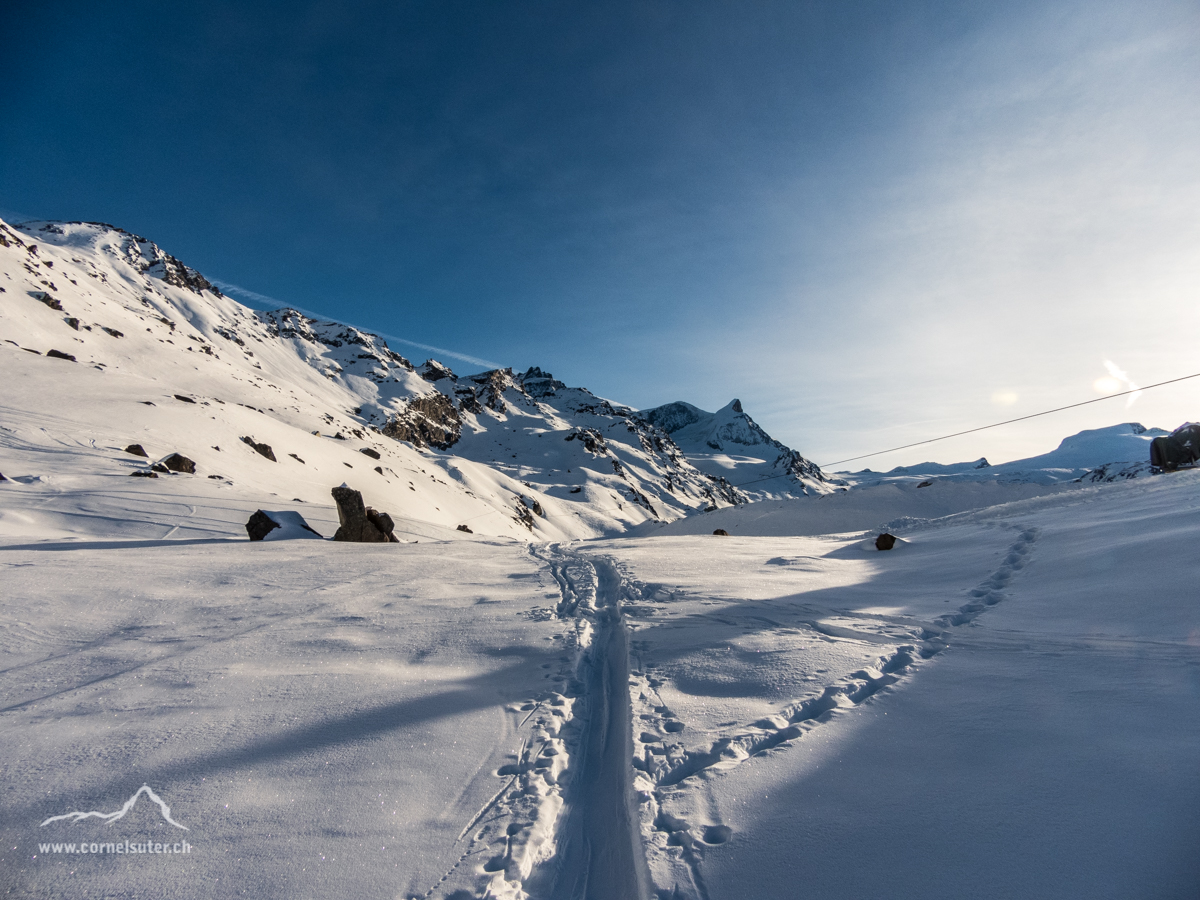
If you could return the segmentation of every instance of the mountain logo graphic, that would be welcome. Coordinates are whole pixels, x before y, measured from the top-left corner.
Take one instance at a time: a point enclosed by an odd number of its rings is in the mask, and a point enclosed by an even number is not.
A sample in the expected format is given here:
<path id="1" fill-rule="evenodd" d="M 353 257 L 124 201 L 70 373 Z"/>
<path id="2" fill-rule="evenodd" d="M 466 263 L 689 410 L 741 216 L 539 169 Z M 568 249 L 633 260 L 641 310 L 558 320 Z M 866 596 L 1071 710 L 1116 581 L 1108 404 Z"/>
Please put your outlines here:
<path id="1" fill-rule="evenodd" d="M 42 822 L 40 828 L 54 822 L 68 820 L 73 824 L 91 818 L 99 818 L 110 824 L 124 817 L 136 804 L 140 796 L 144 794 L 159 807 L 163 818 L 174 827 L 184 830 L 190 830 L 173 819 L 170 814 L 170 807 L 148 785 L 144 784 L 125 803 L 120 810 L 109 813 L 94 811 L 83 812 L 75 811 L 60 815 L 51 817 Z"/>

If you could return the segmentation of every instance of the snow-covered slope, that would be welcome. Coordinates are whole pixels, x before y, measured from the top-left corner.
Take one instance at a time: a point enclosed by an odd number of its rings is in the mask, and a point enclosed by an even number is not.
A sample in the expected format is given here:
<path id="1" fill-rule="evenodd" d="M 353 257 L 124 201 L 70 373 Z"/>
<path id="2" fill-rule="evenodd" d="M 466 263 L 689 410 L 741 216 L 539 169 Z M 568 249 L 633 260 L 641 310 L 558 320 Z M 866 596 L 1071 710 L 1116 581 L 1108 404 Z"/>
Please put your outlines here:
<path id="1" fill-rule="evenodd" d="M 690 404 L 680 401 L 640 412 L 639 418 L 666 431 L 694 465 L 707 474 L 728 479 L 753 499 L 828 493 L 831 485 L 818 466 L 770 436 L 745 412 L 739 399 L 735 399 L 715 413 L 708 413 Z"/>
<path id="2" fill-rule="evenodd" d="M 1110 481 L 1127 479 L 1150 473 L 1149 458 L 1150 443 L 1154 438 L 1168 434 L 1164 429 L 1145 427 L 1138 423 L 1125 423 L 1102 428 L 1082 431 L 1063 439 L 1056 449 L 1045 454 L 991 466 L 986 459 L 948 465 L 929 463 L 894 468 L 883 474 L 869 469 L 842 475 L 856 487 L 894 482 L 919 481 L 934 478 L 961 481 L 998 481 L 1004 483 L 1026 483 L 1049 484 L 1079 480 L 1090 481 Z"/>
<path id="3" fill-rule="evenodd" d="M 431 527 L 519 538 L 573 538 L 615 533 L 645 521 L 670 521 L 696 511 L 793 491 L 828 491 L 819 469 L 769 439 L 772 473 L 786 475 L 756 494 L 737 489 L 703 453 L 699 469 L 663 429 L 633 410 L 566 385 L 536 367 L 520 375 L 505 368 L 461 378 L 433 359 L 417 368 L 376 336 L 336 322 L 316 320 L 288 308 L 258 314 L 225 296 L 206 279 L 144 238 L 98 223 L 32 222 L 13 227 L 0 223 L 0 366 L 8 387 L 1 437 L 3 474 L 42 485 L 45 497 L 4 515 L 44 517 L 63 535 L 87 533 L 87 523 L 69 517 L 63 492 L 82 491 L 99 498 L 116 487 L 152 498 L 183 492 L 202 508 L 218 492 L 234 492 L 251 512 L 256 505 L 331 508 L 329 489 L 344 481 L 419 534 Z M 148 462 L 123 451 L 130 444 L 143 444 L 152 462 L 177 451 L 197 462 L 197 474 L 128 479 Z M 253 444 L 269 444 L 274 460 L 256 451 Z"/>

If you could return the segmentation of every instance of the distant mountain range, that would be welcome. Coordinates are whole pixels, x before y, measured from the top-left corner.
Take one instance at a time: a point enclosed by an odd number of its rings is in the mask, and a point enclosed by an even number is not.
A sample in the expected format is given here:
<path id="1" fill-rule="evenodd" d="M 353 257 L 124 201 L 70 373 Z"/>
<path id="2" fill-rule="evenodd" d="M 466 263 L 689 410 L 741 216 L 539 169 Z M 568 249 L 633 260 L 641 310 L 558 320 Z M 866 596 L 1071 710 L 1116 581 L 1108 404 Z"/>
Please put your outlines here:
<path id="1" fill-rule="evenodd" d="M 0 445 L 5 473 L 33 458 L 77 477 L 124 475 L 144 464 L 123 451 L 128 444 L 145 443 L 152 458 L 176 451 L 197 462 L 196 479 L 209 479 L 217 486 L 330 505 L 329 488 L 347 480 L 379 507 L 418 519 L 486 534 L 566 539 L 614 533 L 648 520 L 670 521 L 693 512 L 763 499 L 827 493 L 836 488 L 816 465 L 770 436 L 735 401 L 713 414 L 680 401 L 643 412 L 568 385 L 536 367 L 519 374 L 508 368 L 461 376 L 434 359 L 415 366 L 374 334 L 287 308 L 257 313 L 229 298 L 203 276 L 143 237 L 102 223 L 30 222 L 14 226 L 0 224 L 0 367 L 10 391 Z M 255 443 L 270 446 L 274 461 L 255 449 Z"/>
<path id="2" fill-rule="evenodd" d="M 1048 484 L 1079 480 L 1092 482 L 1120 480 L 1150 474 L 1149 451 L 1151 440 L 1169 433 L 1161 428 L 1147 428 L 1138 423 L 1124 423 L 1104 428 L 1085 430 L 1063 439 L 1058 447 L 1049 453 L 992 466 L 986 459 L 949 465 L 929 463 L 898 467 L 882 473 L 867 469 L 841 476 L 856 486 L 933 478 L 958 481 L 988 481 Z"/>

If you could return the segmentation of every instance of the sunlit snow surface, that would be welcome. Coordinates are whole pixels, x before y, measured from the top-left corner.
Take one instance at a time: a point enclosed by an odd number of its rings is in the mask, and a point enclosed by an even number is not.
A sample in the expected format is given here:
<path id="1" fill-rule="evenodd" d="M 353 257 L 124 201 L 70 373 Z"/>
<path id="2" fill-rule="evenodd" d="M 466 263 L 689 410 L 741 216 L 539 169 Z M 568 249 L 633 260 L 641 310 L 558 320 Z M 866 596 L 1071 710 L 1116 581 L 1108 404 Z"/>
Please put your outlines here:
<path id="1" fill-rule="evenodd" d="M 671 466 L 629 432 L 607 459 L 562 439 L 555 464 L 527 465 L 557 414 L 528 405 L 484 416 L 486 441 L 453 459 L 365 432 L 344 441 L 311 433 L 324 402 L 345 437 L 355 423 L 348 380 L 281 354 L 256 388 L 256 355 L 179 350 L 169 325 L 150 322 L 144 339 L 77 332 L 38 301 L 4 292 L 6 340 L 93 353 L 102 370 L 0 344 L 6 391 L 0 414 L 0 751 L 6 781 L 0 813 L 0 894 L 22 897 L 323 898 L 729 898 L 1196 897 L 1200 886 L 1200 629 L 1195 544 L 1200 528 L 1200 473 L 1187 471 L 1111 484 L 894 479 L 876 485 L 682 515 L 707 503 L 694 490 L 657 521 L 640 501 L 604 506 L 632 482 L 613 472 L 612 455 L 645 487 Z M 338 527 L 328 489 L 347 480 L 395 517 L 402 544 L 350 545 L 314 539 L 247 542 L 243 523 L 257 509 L 300 516 L 326 538 Z M 197 475 L 128 476 L 176 449 L 197 459 Z M 183 845 L 190 853 L 61 853 L 54 845 Z M 547 507 L 533 531 L 508 515 L 520 490 Z M 385 401 L 435 389 L 401 367 Z M 504 443 L 520 455 L 507 472 L 483 451 Z M 238 440 L 244 434 L 274 445 L 275 464 Z M 565 454 L 589 466 L 570 495 Z M 884 527 L 901 538 L 893 551 L 875 551 L 872 539 Z M 165 286 L 153 302 L 191 303 L 185 289 Z M 146 315 L 139 281 L 129 286 L 130 317 Z M 146 446 L 149 461 L 122 452 L 133 441 Z M 272 409 L 259 395 L 294 398 Z"/>

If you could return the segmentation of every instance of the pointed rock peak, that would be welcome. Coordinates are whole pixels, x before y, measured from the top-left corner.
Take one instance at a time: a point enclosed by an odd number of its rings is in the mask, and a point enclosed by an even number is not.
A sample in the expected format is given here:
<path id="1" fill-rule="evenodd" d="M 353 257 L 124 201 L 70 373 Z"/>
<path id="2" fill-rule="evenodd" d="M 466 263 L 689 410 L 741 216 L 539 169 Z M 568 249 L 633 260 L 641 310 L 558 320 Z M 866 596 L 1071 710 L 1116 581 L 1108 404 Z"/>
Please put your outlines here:
<path id="1" fill-rule="evenodd" d="M 429 359 L 416 370 L 419 375 L 427 381 L 432 382 L 447 378 L 453 381 L 457 381 L 457 377 L 450 369 L 434 359 Z"/>
<path id="2" fill-rule="evenodd" d="M 743 413 L 743 408 L 740 399 L 735 398 L 730 405 L 731 410 L 736 413 Z"/>
<path id="3" fill-rule="evenodd" d="M 567 388 L 564 383 L 554 378 L 552 374 L 543 370 L 539 367 L 531 367 L 522 375 L 517 378 L 521 385 L 535 398 L 553 397 L 557 390 Z"/>

